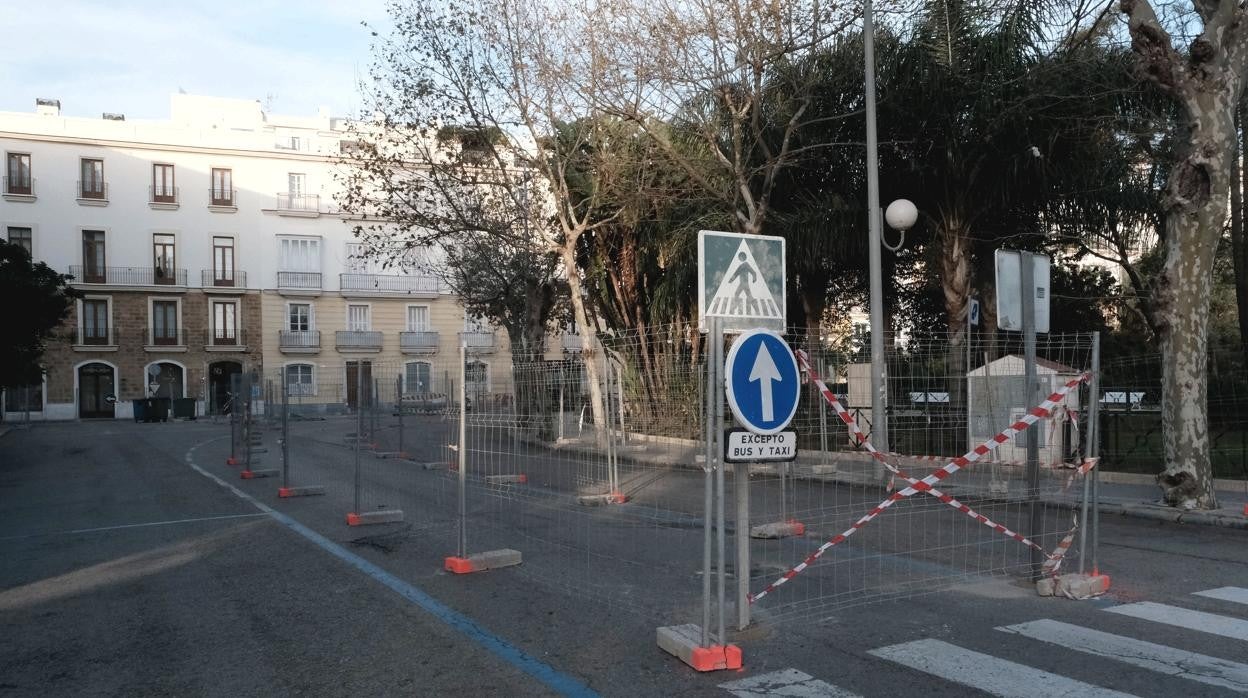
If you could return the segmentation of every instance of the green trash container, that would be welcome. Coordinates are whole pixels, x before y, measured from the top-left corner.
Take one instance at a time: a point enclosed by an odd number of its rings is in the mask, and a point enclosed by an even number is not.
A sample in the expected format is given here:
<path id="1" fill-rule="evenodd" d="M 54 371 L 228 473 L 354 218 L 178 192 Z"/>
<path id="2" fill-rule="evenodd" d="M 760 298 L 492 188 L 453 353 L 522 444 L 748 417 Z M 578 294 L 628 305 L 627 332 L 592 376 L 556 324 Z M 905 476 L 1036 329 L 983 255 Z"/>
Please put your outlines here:
<path id="1" fill-rule="evenodd" d="M 196 416 L 196 400 L 193 398 L 180 398 L 173 401 L 173 415 L 175 418 L 195 420 Z"/>
<path id="2" fill-rule="evenodd" d="M 146 410 L 146 405 L 147 401 L 143 399 L 134 399 L 132 402 L 133 417 L 135 422 L 141 422 L 145 420 Z"/>
<path id="3" fill-rule="evenodd" d="M 170 398 L 146 398 L 144 401 L 144 422 L 163 422 L 168 421 L 171 404 Z"/>

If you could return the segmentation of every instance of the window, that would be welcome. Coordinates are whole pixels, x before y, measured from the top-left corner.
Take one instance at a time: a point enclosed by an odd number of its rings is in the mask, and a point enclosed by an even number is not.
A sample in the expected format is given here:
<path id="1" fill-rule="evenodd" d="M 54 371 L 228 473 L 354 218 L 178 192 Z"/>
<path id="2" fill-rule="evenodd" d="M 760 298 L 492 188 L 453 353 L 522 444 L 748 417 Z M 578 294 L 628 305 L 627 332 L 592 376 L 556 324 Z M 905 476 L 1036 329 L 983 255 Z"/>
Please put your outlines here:
<path id="1" fill-rule="evenodd" d="M 291 364 L 286 367 L 286 382 L 289 388 L 289 394 L 293 396 L 308 396 L 315 395 L 314 366 L 310 364 Z"/>
<path id="2" fill-rule="evenodd" d="M 152 345 L 179 345 L 178 318 L 178 302 L 166 300 L 153 300 L 151 309 L 152 315 Z"/>
<path id="3" fill-rule="evenodd" d="M 5 412 L 43 412 L 43 392 L 42 383 L 23 386 L 16 386 L 5 389 Z"/>
<path id="4" fill-rule="evenodd" d="M 405 365 L 404 382 L 404 392 L 408 394 L 419 394 L 432 392 L 431 377 L 431 365 L 427 362 L 410 362 Z"/>
<path id="5" fill-rule="evenodd" d="M 153 239 L 154 265 L 154 279 L 156 284 L 174 284 L 176 280 L 176 260 L 175 253 L 176 237 L 171 234 L 154 234 Z"/>
<path id="6" fill-rule="evenodd" d="M 493 333 L 489 325 L 488 320 L 478 316 L 467 316 L 465 319 L 465 332 L 472 334 L 484 334 Z"/>
<path id="7" fill-rule="evenodd" d="M 465 365 L 465 390 L 469 398 L 480 403 L 484 396 L 489 390 L 489 376 L 488 365 L 478 360 L 469 360 Z"/>
<path id="8" fill-rule="evenodd" d="M 233 287 L 235 278 L 234 271 L 235 267 L 234 260 L 234 241 L 233 237 L 213 236 L 213 286 Z"/>
<path id="9" fill-rule="evenodd" d="M 376 273 L 374 261 L 366 253 L 366 248 L 364 244 L 360 243 L 347 243 L 347 252 L 346 267 L 349 273 L 363 274 Z"/>
<path id="10" fill-rule="evenodd" d="M 287 330 L 293 332 L 304 332 L 311 331 L 312 327 L 311 322 L 312 309 L 310 304 L 302 303 L 291 303 L 288 307 L 288 315 Z"/>
<path id="11" fill-rule="evenodd" d="M 234 206 L 234 192 L 232 186 L 232 170 L 225 168 L 211 168 L 211 177 L 210 204 L 214 206 Z"/>
<path id="12" fill-rule="evenodd" d="M 319 239 L 311 238 L 279 238 L 279 268 L 283 271 L 306 272 L 319 272 L 321 268 L 319 246 Z"/>
<path id="13" fill-rule="evenodd" d="M 303 173 L 288 173 L 288 192 L 293 200 L 303 196 L 305 192 L 306 175 Z"/>
<path id="14" fill-rule="evenodd" d="M 7 231 L 7 239 L 10 244 L 18 245 L 24 249 L 33 257 L 33 246 L 32 229 L 28 227 L 9 227 Z"/>
<path id="15" fill-rule="evenodd" d="M 5 193 L 27 195 L 32 194 L 31 164 L 31 155 L 22 153 L 8 153 L 5 185 Z"/>
<path id="16" fill-rule="evenodd" d="M 96 230 L 83 230 L 83 281 L 87 283 L 106 283 L 105 232 Z"/>
<path id="17" fill-rule="evenodd" d="M 407 317 L 406 324 L 408 332 L 426 332 L 431 330 L 430 314 L 428 306 L 420 306 L 412 305 L 407 307 Z"/>
<path id="18" fill-rule="evenodd" d="M 80 181 L 79 198 L 90 199 L 106 199 L 103 172 L 103 163 L 102 159 L 81 158 L 80 163 Z"/>
<path id="19" fill-rule="evenodd" d="M 369 305 L 348 305 L 347 310 L 347 330 L 354 332 L 364 332 L 371 330 L 371 309 Z"/>
<path id="20" fill-rule="evenodd" d="M 237 304 L 232 301 L 216 301 L 212 302 L 213 310 L 213 330 L 212 345 L 234 345 L 238 343 L 237 326 Z"/>
<path id="21" fill-rule="evenodd" d="M 81 343 L 85 345 L 106 345 L 110 343 L 109 322 L 109 302 L 105 299 L 84 299 L 81 306 L 82 308 Z"/>
<path id="22" fill-rule="evenodd" d="M 176 203 L 177 199 L 174 175 L 174 166 L 170 164 L 153 164 L 152 202 L 163 203 Z"/>

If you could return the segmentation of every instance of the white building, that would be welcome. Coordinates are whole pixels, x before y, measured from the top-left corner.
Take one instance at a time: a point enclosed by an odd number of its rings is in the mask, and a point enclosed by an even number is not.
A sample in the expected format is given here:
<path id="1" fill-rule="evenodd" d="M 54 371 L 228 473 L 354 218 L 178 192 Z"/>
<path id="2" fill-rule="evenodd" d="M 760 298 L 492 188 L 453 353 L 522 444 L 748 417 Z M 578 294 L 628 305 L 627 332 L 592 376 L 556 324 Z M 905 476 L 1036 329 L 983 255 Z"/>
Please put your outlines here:
<path id="1" fill-rule="evenodd" d="M 201 414 L 222 408 L 229 377 L 246 367 L 285 370 L 307 397 L 349 407 L 356 400 L 350 375 L 382 362 L 401 368 L 428 391 L 433 360 L 456 358 L 461 335 L 475 348 L 477 389 L 490 393 L 493 368 L 509 361 L 505 334 L 466 318 L 461 306 L 428 270 L 379 270 L 360 261 L 350 222 L 336 207 L 342 148 L 350 146 L 344 120 L 322 113 L 315 117 L 282 117 L 264 113 L 256 101 L 173 94 L 169 120 L 130 120 L 107 113 L 99 119 L 61 116 L 57 100 L 40 100 L 34 113 L 0 112 L 0 146 L 5 158 L 0 235 L 28 246 L 35 259 L 76 278 L 72 283 L 84 292 L 69 322 L 68 339 L 49 348 L 44 385 L 38 386 L 35 418 L 129 417 L 131 400 L 148 396 L 195 398 Z"/>

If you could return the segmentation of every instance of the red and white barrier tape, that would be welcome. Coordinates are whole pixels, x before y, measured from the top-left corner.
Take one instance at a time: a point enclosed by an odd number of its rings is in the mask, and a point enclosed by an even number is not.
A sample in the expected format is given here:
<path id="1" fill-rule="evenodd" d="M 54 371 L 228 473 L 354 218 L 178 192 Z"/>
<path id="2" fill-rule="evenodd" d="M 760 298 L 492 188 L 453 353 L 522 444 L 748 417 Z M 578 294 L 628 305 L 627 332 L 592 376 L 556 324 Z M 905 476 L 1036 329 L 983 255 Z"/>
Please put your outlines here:
<path id="1" fill-rule="evenodd" d="M 1042 572 L 1055 578 L 1073 542 L 1075 534 L 1078 528 L 1078 514 L 1073 516 L 1073 522 L 1072 527 L 1068 533 L 1058 544 L 1055 548 L 1054 553 L 1048 557 L 1042 566 Z"/>
<path id="2" fill-rule="evenodd" d="M 1051 415 L 1053 410 L 1070 391 L 1090 377 L 1086 373 L 1068 382 L 1039 405 L 1030 410 L 1009 427 L 921 480 L 916 480 L 902 473 L 871 445 L 854 420 L 844 409 L 822 380 L 814 375 L 805 352 L 799 349 L 796 353 L 801 368 L 814 383 L 827 402 L 832 406 L 862 446 L 878 461 L 893 472 L 907 480 L 909 486 L 891 495 L 854 523 L 849 529 L 827 541 L 799 563 L 761 591 L 748 597 L 750 604 L 754 603 L 802 572 L 831 548 L 839 544 L 876 518 L 895 503 L 918 492 L 926 492 L 973 518 L 1024 544 L 1044 552 L 1038 545 L 1017 533 L 978 514 L 965 505 L 933 489 L 940 481 L 1006 443 L 1034 423 Z"/>

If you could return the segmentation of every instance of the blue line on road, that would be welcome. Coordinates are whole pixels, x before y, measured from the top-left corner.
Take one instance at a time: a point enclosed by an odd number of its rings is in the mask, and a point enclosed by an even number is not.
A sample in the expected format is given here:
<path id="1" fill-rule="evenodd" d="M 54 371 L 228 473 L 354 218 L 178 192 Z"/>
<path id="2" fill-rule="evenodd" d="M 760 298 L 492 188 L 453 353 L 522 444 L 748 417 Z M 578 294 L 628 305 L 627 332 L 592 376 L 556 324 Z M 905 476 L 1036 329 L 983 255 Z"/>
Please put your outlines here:
<path id="1" fill-rule="evenodd" d="M 411 584 L 395 576 L 379 566 L 352 553 L 287 515 L 266 505 L 197 465 L 192 454 L 206 441 L 191 448 L 186 455 L 186 462 L 196 471 L 227 489 L 326 551 L 394 591 L 503 660 L 531 676 L 561 695 L 587 698 L 597 696 L 596 692 L 580 681 L 540 661 L 482 627 L 477 622 L 447 606 Z"/>

